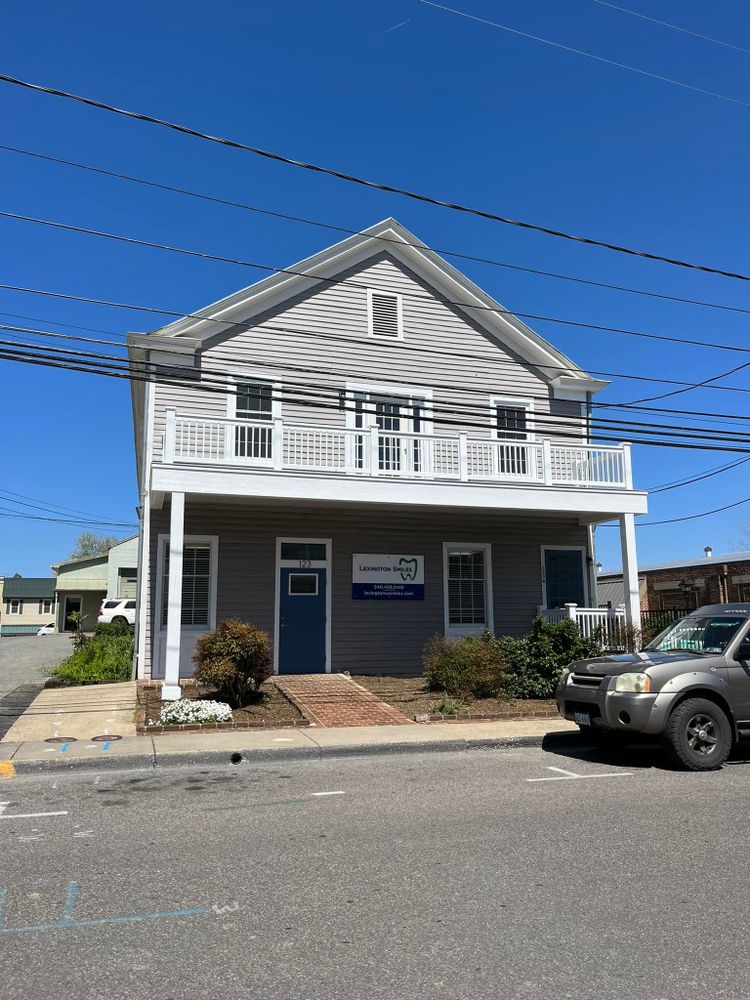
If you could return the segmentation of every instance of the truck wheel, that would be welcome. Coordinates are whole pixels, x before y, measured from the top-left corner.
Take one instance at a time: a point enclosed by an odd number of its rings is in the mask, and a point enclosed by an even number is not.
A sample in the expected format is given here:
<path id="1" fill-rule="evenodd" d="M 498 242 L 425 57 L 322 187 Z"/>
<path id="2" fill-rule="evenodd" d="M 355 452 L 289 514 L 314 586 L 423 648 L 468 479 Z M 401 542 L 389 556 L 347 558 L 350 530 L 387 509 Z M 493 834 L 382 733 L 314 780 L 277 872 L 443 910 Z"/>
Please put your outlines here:
<path id="1" fill-rule="evenodd" d="M 702 698 L 691 698 L 679 704 L 668 719 L 664 735 L 665 749 L 674 762 L 691 771 L 713 770 L 722 767 L 732 748 L 732 727 L 724 711 L 713 702 Z"/>

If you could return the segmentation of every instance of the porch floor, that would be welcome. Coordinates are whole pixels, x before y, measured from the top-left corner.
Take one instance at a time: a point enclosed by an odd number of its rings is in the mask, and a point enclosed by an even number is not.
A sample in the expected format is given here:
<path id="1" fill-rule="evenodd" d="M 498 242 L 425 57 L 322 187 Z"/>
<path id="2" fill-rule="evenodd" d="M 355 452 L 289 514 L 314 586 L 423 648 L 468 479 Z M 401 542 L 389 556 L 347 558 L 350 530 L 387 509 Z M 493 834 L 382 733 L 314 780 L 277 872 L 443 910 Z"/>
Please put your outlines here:
<path id="1" fill-rule="evenodd" d="M 324 728 L 389 725 L 408 725 L 411 721 L 395 708 L 381 701 L 373 694 L 342 674 L 308 674 L 304 675 L 277 675 L 273 681 L 279 689 L 313 725 Z"/>

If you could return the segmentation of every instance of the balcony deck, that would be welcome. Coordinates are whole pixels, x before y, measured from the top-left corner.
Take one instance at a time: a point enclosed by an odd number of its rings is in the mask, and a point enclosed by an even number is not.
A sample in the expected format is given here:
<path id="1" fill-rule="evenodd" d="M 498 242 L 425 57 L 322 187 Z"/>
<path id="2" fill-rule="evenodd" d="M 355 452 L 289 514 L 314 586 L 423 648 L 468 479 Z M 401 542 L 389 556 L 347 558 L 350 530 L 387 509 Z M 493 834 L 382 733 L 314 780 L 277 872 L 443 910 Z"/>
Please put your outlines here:
<path id="1" fill-rule="evenodd" d="M 264 422 L 184 415 L 168 410 L 164 454 L 164 463 L 271 470 L 293 474 L 319 473 L 332 476 L 455 483 L 500 484 L 614 490 L 632 490 L 629 446 L 625 444 L 613 447 L 552 442 L 548 439 L 525 441 L 472 437 L 385 431 L 377 427 L 366 429 L 301 425 L 278 420 Z"/>

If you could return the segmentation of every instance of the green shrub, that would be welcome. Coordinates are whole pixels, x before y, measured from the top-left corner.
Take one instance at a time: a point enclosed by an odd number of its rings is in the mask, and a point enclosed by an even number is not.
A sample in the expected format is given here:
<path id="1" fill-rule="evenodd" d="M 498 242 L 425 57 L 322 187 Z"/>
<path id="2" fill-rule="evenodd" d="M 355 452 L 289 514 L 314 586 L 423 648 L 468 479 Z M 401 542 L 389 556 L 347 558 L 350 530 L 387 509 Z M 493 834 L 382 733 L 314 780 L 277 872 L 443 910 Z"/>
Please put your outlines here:
<path id="1" fill-rule="evenodd" d="M 426 684 L 429 690 L 442 692 L 454 698 L 465 699 L 472 697 L 483 698 L 504 696 L 504 684 L 505 660 L 491 633 L 486 632 L 480 636 L 465 636 L 458 639 L 450 639 L 437 634 L 426 646 L 423 656 Z"/>
<path id="2" fill-rule="evenodd" d="M 127 681 L 131 679 L 133 651 L 133 640 L 131 635 L 96 635 L 88 638 L 86 642 L 78 647 L 71 656 L 53 671 L 65 685 L 77 685 L 105 681 Z"/>
<path id="3" fill-rule="evenodd" d="M 197 642 L 194 657 L 195 668 L 194 675 L 198 681 L 216 689 L 220 697 L 234 707 L 242 707 L 249 698 L 257 698 L 260 686 L 272 673 L 272 665 L 269 638 L 267 633 L 240 619 L 230 619 L 220 623 L 214 632 L 200 637 Z"/>
<path id="4" fill-rule="evenodd" d="M 552 625 L 538 616 L 534 621 L 530 632 L 522 638 L 503 636 L 494 641 L 506 663 L 505 680 L 505 690 L 509 697 L 522 699 L 527 698 L 551 698 L 554 694 L 558 679 L 563 669 L 573 661 L 601 655 L 600 639 L 598 635 L 587 640 L 574 622 L 568 619 Z"/>
<path id="5" fill-rule="evenodd" d="M 94 636 L 111 636 L 132 635 L 135 628 L 125 621 L 118 620 L 108 623 L 102 622 L 98 622 L 94 629 Z"/>

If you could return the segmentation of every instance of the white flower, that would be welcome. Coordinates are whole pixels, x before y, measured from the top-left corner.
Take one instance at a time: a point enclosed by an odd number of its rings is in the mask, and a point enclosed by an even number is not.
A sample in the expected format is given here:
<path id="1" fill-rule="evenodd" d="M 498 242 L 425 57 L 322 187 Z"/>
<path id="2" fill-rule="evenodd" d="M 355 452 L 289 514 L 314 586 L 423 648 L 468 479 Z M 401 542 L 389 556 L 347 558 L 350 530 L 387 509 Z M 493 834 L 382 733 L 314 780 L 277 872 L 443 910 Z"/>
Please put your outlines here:
<path id="1" fill-rule="evenodd" d="M 232 722 L 232 711 L 229 705 L 217 701 L 180 699 L 162 707 L 159 719 L 159 725 L 173 725 L 199 723 Z"/>

